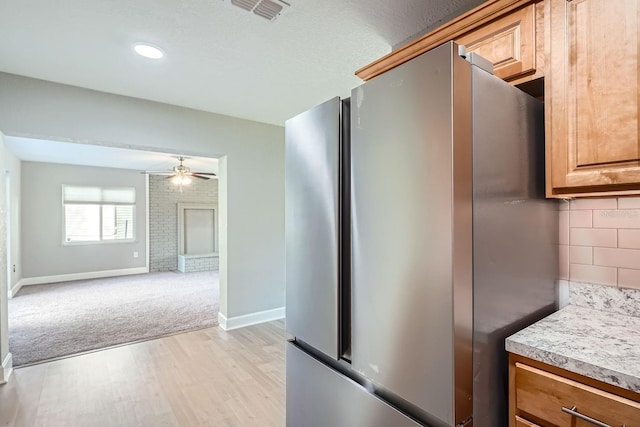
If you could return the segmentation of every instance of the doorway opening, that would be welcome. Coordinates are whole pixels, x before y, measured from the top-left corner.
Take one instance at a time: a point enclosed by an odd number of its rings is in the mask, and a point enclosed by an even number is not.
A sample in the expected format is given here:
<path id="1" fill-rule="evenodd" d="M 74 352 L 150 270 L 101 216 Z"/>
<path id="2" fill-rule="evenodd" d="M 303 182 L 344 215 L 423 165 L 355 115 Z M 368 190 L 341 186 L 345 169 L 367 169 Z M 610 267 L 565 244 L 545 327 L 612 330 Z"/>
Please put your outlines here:
<path id="1" fill-rule="evenodd" d="M 21 366 L 171 334 L 218 325 L 219 299 L 218 262 L 212 268 L 189 272 L 178 270 L 178 205 L 198 203 L 211 205 L 215 214 L 219 210 L 217 179 L 198 179 L 187 185 L 183 182 L 178 186 L 165 176 L 140 174 L 146 170 L 170 171 L 176 162 L 177 153 L 165 153 L 20 138 L 8 138 L 7 145 L 21 159 L 22 177 L 20 193 L 22 199 L 20 244 L 28 258 L 23 259 L 20 286 L 9 303 L 9 340 L 15 366 Z M 134 239 L 104 239 L 105 230 L 117 230 L 118 220 L 117 209 L 101 210 L 100 221 L 88 221 L 87 224 L 98 224 L 100 241 L 66 242 L 45 233 L 65 236 L 65 209 L 60 208 L 65 186 L 99 188 L 103 196 L 115 188 L 134 188 L 135 200 L 127 200 L 127 220 L 123 222 L 128 230 L 134 226 Z M 206 170 L 213 165 L 212 173 L 217 173 L 217 160 L 209 157 L 187 156 L 185 162 L 195 170 Z M 218 257 L 218 217 L 212 219 L 214 233 L 208 249 Z M 25 154 L 25 145 L 33 147 L 34 156 L 43 155 L 44 159 Z M 44 229 L 43 233 L 32 233 L 35 223 Z M 64 153 L 64 158 L 52 158 L 52 152 Z M 104 228 L 105 221 L 113 219 L 113 227 Z M 108 202 L 119 206 L 117 200 Z"/>

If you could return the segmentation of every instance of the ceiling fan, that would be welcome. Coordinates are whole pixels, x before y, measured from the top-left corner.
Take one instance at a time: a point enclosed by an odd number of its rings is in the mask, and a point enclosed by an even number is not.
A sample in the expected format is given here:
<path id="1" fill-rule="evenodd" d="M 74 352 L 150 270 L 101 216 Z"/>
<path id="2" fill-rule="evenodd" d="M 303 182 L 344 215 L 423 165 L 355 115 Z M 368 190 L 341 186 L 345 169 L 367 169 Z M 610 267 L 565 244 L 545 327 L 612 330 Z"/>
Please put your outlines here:
<path id="1" fill-rule="evenodd" d="M 174 184 L 182 186 L 191 183 L 193 177 L 206 180 L 217 176 L 215 173 L 191 171 L 189 167 L 183 165 L 184 157 L 181 156 L 177 157 L 180 165 L 174 166 L 171 170 L 157 171 L 143 171 L 142 174 L 163 175 L 167 175 L 167 178 Z"/>

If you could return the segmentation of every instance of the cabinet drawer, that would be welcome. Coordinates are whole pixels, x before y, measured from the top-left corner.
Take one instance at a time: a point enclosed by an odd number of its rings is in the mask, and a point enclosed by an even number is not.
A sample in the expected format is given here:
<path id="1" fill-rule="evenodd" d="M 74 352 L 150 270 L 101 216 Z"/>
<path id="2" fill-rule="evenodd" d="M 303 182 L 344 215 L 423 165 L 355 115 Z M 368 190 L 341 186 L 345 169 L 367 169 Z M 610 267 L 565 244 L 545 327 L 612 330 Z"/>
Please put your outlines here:
<path id="1" fill-rule="evenodd" d="M 521 363 L 515 363 L 516 408 L 521 411 L 560 427 L 590 426 L 590 424 L 562 411 L 563 407 L 569 409 L 576 407 L 575 411 L 609 425 L 614 426 L 637 426 L 640 419 L 640 404 L 624 398 L 569 379 L 534 368 Z M 527 426 L 527 424 L 515 424 L 519 425 Z"/>
<path id="2" fill-rule="evenodd" d="M 515 425 L 517 427 L 539 427 L 538 425 L 524 419 L 518 416 L 516 416 L 515 419 L 516 420 Z"/>

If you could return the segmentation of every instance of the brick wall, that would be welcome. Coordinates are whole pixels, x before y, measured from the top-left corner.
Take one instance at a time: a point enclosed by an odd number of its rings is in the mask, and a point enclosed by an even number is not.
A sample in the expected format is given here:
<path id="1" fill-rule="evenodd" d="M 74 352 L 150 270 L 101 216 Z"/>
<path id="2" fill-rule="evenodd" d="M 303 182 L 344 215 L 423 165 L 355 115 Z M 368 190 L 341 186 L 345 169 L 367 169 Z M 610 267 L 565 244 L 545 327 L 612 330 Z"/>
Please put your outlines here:
<path id="1" fill-rule="evenodd" d="M 626 197 L 622 198 L 590 199 L 580 199 L 560 203 L 560 277 L 567 280 L 616 286 L 623 288 L 640 288 L 640 197 Z"/>
<path id="2" fill-rule="evenodd" d="M 189 272 L 193 272 L 210 271 L 219 270 L 219 256 L 210 256 L 206 257 L 198 257 L 190 258 L 188 257 L 184 259 L 184 265 L 182 270 L 180 267 L 180 261 L 178 268 L 180 271 Z"/>
<path id="3" fill-rule="evenodd" d="M 176 271 L 178 250 L 177 203 L 189 203 L 212 204 L 218 209 L 218 181 L 214 179 L 206 180 L 194 179 L 190 185 L 184 186 L 182 191 L 163 176 L 149 175 L 149 232 L 150 240 L 149 244 L 150 266 L 150 271 Z"/>

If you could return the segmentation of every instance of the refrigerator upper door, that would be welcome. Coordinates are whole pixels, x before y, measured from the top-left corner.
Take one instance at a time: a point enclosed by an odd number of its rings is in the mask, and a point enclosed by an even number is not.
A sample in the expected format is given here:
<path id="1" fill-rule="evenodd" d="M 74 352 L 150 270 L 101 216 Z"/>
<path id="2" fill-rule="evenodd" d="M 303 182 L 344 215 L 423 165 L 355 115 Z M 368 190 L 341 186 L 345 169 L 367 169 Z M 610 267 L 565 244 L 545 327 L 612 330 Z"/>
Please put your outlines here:
<path id="1" fill-rule="evenodd" d="M 351 155 L 352 221 L 352 280 L 353 297 L 352 362 L 355 369 L 389 392 L 419 408 L 444 425 L 454 425 L 471 417 L 472 256 L 471 201 L 472 193 L 471 168 L 470 65 L 453 53 L 455 45 L 447 43 L 354 89 L 351 99 L 352 123 Z"/>
<path id="2" fill-rule="evenodd" d="M 286 265 L 286 329 L 290 334 L 334 358 L 339 358 L 339 219 L 339 200 L 341 131 L 340 122 L 340 98 L 334 98 L 291 119 L 286 122 L 285 199 Z"/>

